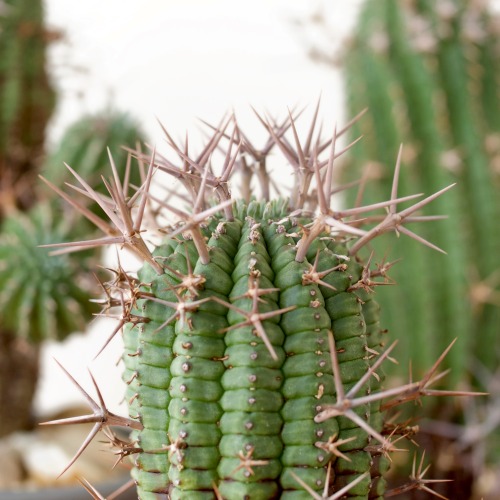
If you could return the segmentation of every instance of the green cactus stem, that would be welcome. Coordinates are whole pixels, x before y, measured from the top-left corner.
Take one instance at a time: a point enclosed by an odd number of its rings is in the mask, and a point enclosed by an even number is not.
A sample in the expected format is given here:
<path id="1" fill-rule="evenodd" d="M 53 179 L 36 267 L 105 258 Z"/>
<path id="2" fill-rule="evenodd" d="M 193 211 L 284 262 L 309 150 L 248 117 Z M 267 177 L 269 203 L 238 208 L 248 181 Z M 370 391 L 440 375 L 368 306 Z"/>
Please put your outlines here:
<path id="1" fill-rule="evenodd" d="M 143 262 L 136 275 L 117 269 L 112 280 L 104 284 L 107 309 L 119 303 L 120 319 L 113 335 L 123 329 L 124 347 L 123 359 L 129 418 L 117 424 L 134 428 L 130 442 L 119 446 L 119 456 L 134 455 L 132 474 L 140 499 L 272 499 L 340 498 L 383 499 L 390 453 L 395 451 L 395 435 L 406 434 L 405 427 L 387 423 L 392 407 L 433 394 L 450 395 L 467 393 L 436 392 L 429 388 L 449 347 L 422 380 L 384 390 L 382 364 L 390 358 L 394 345 L 386 347 L 373 289 L 388 282 L 388 265 L 373 270 L 371 257 L 363 258 L 367 248 L 378 235 L 394 230 L 434 248 L 432 244 L 406 228 L 405 224 L 429 219 L 416 214 L 452 186 L 417 201 L 415 195 L 398 198 L 398 180 L 401 163 L 398 158 L 389 200 L 337 212 L 331 207 L 334 160 L 340 154 L 335 145 L 341 132 L 324 141 L 317 135 L 314 117 L 304 146 L 296 133 L 295 120 L 291 115 L 282 125 L 259 118 L 268 131 L 274 147 L 282 152 L 296 174 L 290 198 L 271 195 L 273 185 L 264 162 L 272 147 L 252 165 L 248 161 L 250 146 L 233 117 L 217 129 L 196 161 L 167 134 L 167 140 L 181 159 L 181 167 L 161 156 L 136 153 L 151 165 L 144 183 L 131 198 L 112 164 L 113 178 L 106 182 L 108 197 L 98 194 L 75 170 L 71 170 L 87 195 L 94 199 L 111 220 L 102 219 L 57 188 L 64 198 L 105 232 L 104 238 L 54 245 L 63 251 L 118 243 Z M 178 208 L 179 203 L 163 200 L 149 193 L 153 171 L 171 174 L 182 183 L 191 199 L 191 211 Z M 232 199 L 228 182 L 232 171 L 259 172 L 263 193 L 270 193 L 271 199 Z M 161 238 L 154 248 L 146 245 L 145 213 L 149 204 L 155 204 L 154 210 L 180 219 L 165 228 L 159 220 Z M 94 428 L 73 462 L 96 432 L 118 421 L 103 406 L 89 400 L 95 413 L 84 420 L 94 422 Z M 222 167 L 216 172 L 209 158 L 222 148 Z M 414 200 L 408 208 L 399 211 L 398 204 Z M 83 421 L 70 418 L 58 424 Z M 363 219 L 375 227 L 366 230 Z M 235 130 L 225 132 L 232 121 Z"/>

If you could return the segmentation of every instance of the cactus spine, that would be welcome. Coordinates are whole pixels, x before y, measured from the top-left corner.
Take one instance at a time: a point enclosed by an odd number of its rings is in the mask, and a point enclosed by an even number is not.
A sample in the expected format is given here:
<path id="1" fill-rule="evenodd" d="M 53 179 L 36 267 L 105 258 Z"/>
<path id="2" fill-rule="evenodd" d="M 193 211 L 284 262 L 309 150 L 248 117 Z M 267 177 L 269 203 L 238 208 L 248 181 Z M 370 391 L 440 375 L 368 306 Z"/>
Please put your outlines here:
<path id="1" fill-rule="evenodd" d="M 118 448 L 121 457 L 134 454 L 133 476 L 141 499 L 176 498 L 202 499 L 337 498 L 383 498 L 393 436 L 408 433 L 404 425 L 387 425 L 386 409 L 426 395 L 444 353 L 424 379 L 384 391 L 381 364 L 388 358 L 393 347 L 385 348 L 372 288 L 386 280 L 386 268 L 372 269 L 372 259 L 362 260 L 363 251 L 379 233 L 403 229 L 403 223 L 422 219 L 413 214 L 448 190 L 449 186 L 399 212 L 395 206 L 416 197 L 397 198 L 398 160 L 390 200 L 339 212 L 331 209 L 332 183 L 337 137 L 346 131 L 335 131 L 332 138 L 323 142 L 316 134 L 314 118 L 305 143 L 300 143 L 292 116 L 281 124 L 258 117 L 269 132 L 269 143 L 260 151 L 249 142 L 233 117 L 215 131 L 200 155 L 194 159 L 166 133 L 168 142 L 181 159 L 181 167 L 161 155 L 137 155 L 151 165 L 136 195 L 130 196 L 112 164 L 113 178 L 106 182 L 110 198 L 99 195 L 74 169 L 70 171 L 111 220 L 101 219 L 57 188 L 69 203 L 82 212 L 108 235 L 97 240 L 74 242 L 76 248 L 119 243 L 144 263 L 136 276 L 119 268 L 106 285 L 107 307 L 120 306 L 120 320 L 114 334 L 124 327 L 124 378 L 130 418 L 119 423 L 134 429 L 130 443 L 120 443 L 107 428 L 118 418 L 91 401 L 95 414 L 85 420 L 95 422 L 91 437 L 101 428 Z M 266 158 L 273 147 L 281 151 L 296 173 L 290 198 L 232 200 L 228 182 L 234 169 L 239 168 L 247 179 L 257 170 L 265 193 L 273 184 L 266 168 Z M 154 170 L 166 172 L 182 182 L 192 209 L 188 212 L 149 193 Z M 145 210 L 149 204 L 156 204 L 155 212 L 179 217 L 179 222 L 161 229 L 167 236 L 151 251 L 143 239 Z M 217 175 L 208 161 L 223 148 L 221 171 Z M 377 226 L 370 231 L 358 226 L 360 213 Z M 407 485 L 407 489 L 421 488 L 420 475 Z M 384 218 L 371 212 L 389 207 Z M 291 129 L 293 143 L 284 136 Z M 256 165 L 249 164 L 248 157 L 256 158 Z M 233 121 L 233 133 L 225 132 Z M 70 418 L 62 423 L 82 421 Z"/>
<path id="2" fill-rule="evenodd" d="M 415 368 L 421 372 L 427 359 L 433 356 L 453 338 L 458 336 L 457 349 L 446 362 L 454 369 L 456 381 L 472 358 L 471 353 L 492 369 L 496 366 L 495 343 L 500 315 L 497 287 L 498 265 L 495 257 L 500 250 L 500 237 L 495 227 L 500 211 L 500 202 L 497 194 L 499 178 L 494 166 L 499 154 L 492 145 L 499 132 L 498 107 L 498 39 L 495 19 L 483 2 L 369 1 L 364 6 L 353 42 L 345 55 L 346 83 L 351 107 L 368 106 L 368 119 L 353 127 L 353 134 L 362 133 L 366 138 L 346 171 L 346 178 L 356 177 L 366 167 L 366 173 L 382 191 L 390 184 L 390 172 L 385 168 L 388 152 L 403 141 L 410 152 L 404 160 L 406 164 L 401 180 L 402 193 L 416 191 L 428 192 L 450 182 L 457 182 L 457 190 L 436 201 L 439 212 L 449 214 L 448 222 L 427 226 L 424 234 L 449 254 L 446 258 L 433 253 L 410 249 L 404 240 L 397 244 L 398 254 L 411 255 L 412 266 L 396 266 L 391 274 L 404 291 L 397 298 L 384 289 L 377 295 L 383 309 L 384 324 L 392 331 L 412 329 L 402 343 L 403 361 L 411 356 Z"/>

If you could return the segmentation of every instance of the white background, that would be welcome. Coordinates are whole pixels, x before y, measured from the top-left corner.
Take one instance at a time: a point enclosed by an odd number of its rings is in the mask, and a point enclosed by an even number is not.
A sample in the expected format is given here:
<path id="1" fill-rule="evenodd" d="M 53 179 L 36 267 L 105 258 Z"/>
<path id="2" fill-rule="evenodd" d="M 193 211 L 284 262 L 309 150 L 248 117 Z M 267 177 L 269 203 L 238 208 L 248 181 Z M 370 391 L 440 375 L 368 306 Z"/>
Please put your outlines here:
<path id="1" fill-rule="evenodd" d="M 54 139 L 60 135 L 63 126 L 85 111 L 98 110 L 107 105 L 129 110 L 139 116 L 151 138 L 161 140 L 157 117 L 171 129 L 184 133 L 185 128 L 191 129 L 197 116 L 215 120 L 230 108 L 248 111 L 248 104 L 275 112 L 290 106 L 315 102 L 321 91 L 323 98 L 323 111 L 331 120 L 340 118 L 341 110 L 339 103 L 340 82 L 333 69 L 313 63 L 308 57 L 304 39 L 293 20 L 302 19 L 321 8 L 331 21 L 333 40 L 337 42 L 350 30 L 360 0 L 307 1 L 265 0 L 240 1 L 220 0 L 114 0 L 75 2 L 64 0 L 47 0 L 48 20 L 51 25 L 64 31 L 66 39 L 52 49 L 53 67 L 62 96 L 51 134 Z"/>

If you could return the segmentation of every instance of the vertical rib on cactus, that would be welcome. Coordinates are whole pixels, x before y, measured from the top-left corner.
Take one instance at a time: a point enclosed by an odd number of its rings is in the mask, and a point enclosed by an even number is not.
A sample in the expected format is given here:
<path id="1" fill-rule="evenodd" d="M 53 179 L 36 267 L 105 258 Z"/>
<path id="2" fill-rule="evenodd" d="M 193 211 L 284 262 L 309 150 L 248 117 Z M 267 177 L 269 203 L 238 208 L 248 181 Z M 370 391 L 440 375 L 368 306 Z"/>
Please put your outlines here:
<path id="1" fill-rule="evenodd" d="M 390 0 L 386 6 L 387 33 L 391 41 L 389 53 L 393 67 L 397 67 L 408 121 L 411 125 L 412 144 L 416 151 L 415 163 L 417 166 L 413 181 L 423 190 L 434 189 L 453 181 L 453 177 L 441 166 L 443 150 L 446 146 L 439 128 L 439 96 L 434 79 L 427 69 L 425 60 L 416 52 L 408 41 L 405 28 L 411 20 L 405 18 L 398 5 Z M 458 215 L 464 208 L 457 191 L 448 197 L 436 200 L 440 213 L 450 214 L 449 220 L 444 230 L 434 232 L 431 239 L 447 249 L 448 255 L 446 259 L 428 255 L 425 261 L 425 272 L 433 278 L 427 281 L 430 300 L 427 305 L 431 311 L 431 327 L 426 341 L 435 343 L 437 351 L 444 349 L 456 336 L 459 340 L 459 345 L 448 361 L 451 366 L 459 367 L 464 365 L 470 344 L 467 340 L 467 326 L 470 322 L 470 311 L 461 304 L 466 291 L 466 274 L 462 264 L 468 258 L 461 243 L 464 230 Z M 431 286 L 434 280 L 446 284 L 446 293 L 442 293 L 439 287 Z"/>
<path id="2" fill-rule="evenodd" d="M 372 258 L 363 264 L 361 250 L 380 234 L 394 230 L 433 247 L 403 224 L 433 219 L 413 215 L 445 192 L 448 187 L 401 210 L 395 207 L 420 195 L 398 198 L 399 158 L 388 201 L 341 211 L 331 209 L 333 168 L 337 133 L 325 142 L 315 137 L 314 119 L 306 142 L 299 141 L 293 118 L 289 116 L 292 141 L 282 135 L 288 126 L 261 120 L 297 175 L 292 199 L 232 201 L 225 175 L 230 164 L 246 169 L 239 154 L 247 148 L 241 134 L 216 131 L 196 161 L 170 140 L 170 144 L 183 163 L 180 167 L 158 154 L 151 158 L 148 179 L 132 200 L 127 200 L 113 164 L 114 181 L 105 183 L 112 201 L 98 194 L 73 170 L 84 189 L 79 192 L 93 198 L 111 218 L 113 226 L 64 195 L 76 207 L 103 229 L 108 237 L 63 247 L 63 251 L 109 244 L 122 244 L 145 262 L 136 277 L 124 279 L 121 267 L 115 279 L 102 285 L 106 291 L 105 305 L 121 304 L 120 325 L 127 316 L 131 319 L 124 332 L 124 375 L 130 418 L 135 422 L 131 442 L 122 449 L 122 455 L 134 454 L 133 476 L 141 499 L 284 498 L 337 498 L 341 495 L 364 499 L 381 497 L 385 489 L 386 456 L 394 450 L 392 431 L 386 427 L 386 409 L 435 393 L 428 386 L 442 376 L 435 373 L 443 355 L 423 380 L 383 391 L 381 366 L 389 357 L 394 345 L 385 350 L 372 288 L 384 282 L 387 267 L 371 270 Z M 144 196 L 156 202 L 149 192 L 152 170 L 166 172 L 181 180 L 192 199 L 191 215 L 159 199 L 160 207 L 182 221 L 165 230 L 167 234 L 154 250 L 145 249 L 144 204 L 140 202 L 136 216 L 134 205 Z M 209 161 L 223 137 L 230 141 L 223 154 L 223 172 L 218 178 Z M 208 186 L 213 188 L 220 204 L 209 206 Z M 258 158 L 260 175 L 269 178 L 264 158 Z M 229 152 L 237 139 L 242 145 L 234 157 Z M 367 229 L 361 225 L 360 214 L 374 226 Z M 375 213 L 388 207 L 386 217 Z M 384 277 L 378 284 L 371 274 Z"/>
<path id="3" fill-rule="evenodd" d="M 413 157 L 409 157 L 401 177 L 403 189 L 433 191 L 446 184 L 457 180 L 458 189 L 435 202 L 440 212 L 449 214 L 451 220 L 445 225 L 426 228 L 426 234 L 450 255 L 445 259 L 427 252 L 411 260 L 419 263 L 414 267 L 396 266 L 391 276 L 406 289 L 404 295 L 413 299 L 397 304 L 397 299 L 386 290 L 378 293 L 387 327 L 394 332 L 407 320 L 416 333 L 401 345 L 406 358 L 412 356 L 413 366 L 419 370 L 423 369 L 425 357 L 413 357 L 416 350 L 431 356 L 444 347 L 453 337 L 459 336 L 458 347 L 447 363 L 460 369 L 455 371 L 455 380 L 469 361 L 471 352 L 492 363 L 492 354 L 483 352 L 483 347 L 494 344 L 492 333 L 498 323 L 493 306 L 484 306 L 482 317 L 474 316 L 476 307 L 470 305 L 471 267 L 477 268 L 479 279 L 484 280 L 494 272 L 496 265 L 489 257 L 498 254 L 500 245 L 497 233 L 493 227 L 500 208 L 495 192 L 494 174 L 487 164 L 482 136 L 488 135 L 487 123 L 492 123 L 492 116 L 484 110 L 498 102 L 498 87 L 492 83 L 499 76 L 491 74 L 495 65 L 482 69 L 477 67 L 491 52 L 491 29 L 485 38 L 468 42 L 465 23 L 476 15 L 476 23 L 491 24 L 489 12 L 475 4 L 466 7 L 457 2 L 447 4 L 454 11 L 448 14 L 432 2 L 417 2 L 409 4 L 388 0 L 381 2 L 368 1 L 360 18 L 356 38 L 346 56 L 348 92 L 352 101 L 364 94 L 371 109 L 367 114 L 378 125 L 365 132 L 365 149 L 355 156 L 347 174 L 348 178 L 358 175 L 362 165 L 368 162 L 375 163 L 380 173 L 379 186 L 387 186 L 387 175 L 384 147 L 389 136 L 408 145 Z M 397 319 L 386 315 L 389 303 L 402 312 Z M 393 103 L 381 110 L 377 102 L 382 98 Z M 490 105 L 485 105 L 485 95 L 480 89 L 489 89 Z M 482 331 L 481 342 L 477 342 L 476 328 Z M 489 256 L 485 260 L 476 257 L 484 252 Z M 404 255 L 410 250 L 398 245 Z"/>

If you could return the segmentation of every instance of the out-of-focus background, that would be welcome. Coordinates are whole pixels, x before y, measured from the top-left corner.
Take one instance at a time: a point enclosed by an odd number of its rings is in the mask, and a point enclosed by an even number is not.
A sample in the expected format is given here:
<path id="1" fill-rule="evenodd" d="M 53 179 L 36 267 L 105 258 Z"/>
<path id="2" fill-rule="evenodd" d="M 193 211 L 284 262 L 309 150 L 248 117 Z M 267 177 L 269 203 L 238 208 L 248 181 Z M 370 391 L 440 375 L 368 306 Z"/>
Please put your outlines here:
<path id="1" fill-rule="evenodd" d="M 205 135 L 199 118 L 216 125 L 226 112 L 235 111 L 244 131 L 258 143 L 267 138 L 252 109 L 284 118 L 290 109 L 306 107 L 310 117 L 321 98 L 319 116 L 326 134 L 367 107 L 369 112 L 352 129 L 349 141 L 362 134 L 364 139 L 342 160 L 336 182 L 345 183 L 361 177 L 370 182 L 363 201 L 379 201 L 389 194 L 392 170 L 400 143 L 404 143 L 400 194 L 432 193 L 455 181 L 458 186 L 434 202 L 426 214 L 449 214 L 449 220 L 432 222 L 417 232 L 448 252 L 445 257 L 406 238 L 389 237 L 374 246 L 378 260 L 404 258 L 404 263 L 389 269 L 399 291 L 380 286 L 376 295 L 382 306 L 382 324 L 399 343 L 397 356 L 403 369 L 388 369 L 388 384 L 405 377 L 410 360 L 417 377 L 457 338 L 442 367 L 450 369 L 446 386 L 490 392 L 488 399 L 442 400 L 426 408 L 428 418 L 421 423 L 421 445 L 433 457 L 432 477 L 453 478 L 455 486 L 441 492 L 453 498 L 500 498 L 500 439 L 500 266 L 500 231 L 500 39 L 499 0 L 349 0 L 259 0 L 240 2 L 225 0 L 119 0 L 72 2 L 61 0 L 0 0 L 0 437 L 83 403 L 83 396 L 56 363 L 57 359 L 93 395 L 90 369 L 110 410 L 124 414 L 120 335 L 116 335 L 97 359 L 95 355 L 116 326 L 116 319 L 91 316 L 100 310 L 89 301 L 96 288 L 90 270 L 97 264 L 90 252 L 55 258 L 38 248 L 40 244 L 97 237 L 92 228 L 74 216 L 37 175 L 40 171 L 56 187 L 72 181 L 62 163 L 66 161 L 91 182 L 97 182 L 108 160 L 105 147 L 109 145 L 118 166 L 126 163 L 120 144 L 134 148 L 137 141 L 168 152 L 159 121 L 181 142 L 188 131 L 190 148 L 195 151 Z M 98 254 L 100 266 L 116 266 L 114 249 Z M 138 264 L 121 255 L 121 263 L 128 271 Z M 4 457 L 0 441 L 0 470 L 8 470 Z M 33 458 L 36 463 L 49 462 L 45 443 L 43 459 Z M 353 202 L 355 193 L 346 193 L 345 202 Z"/>

